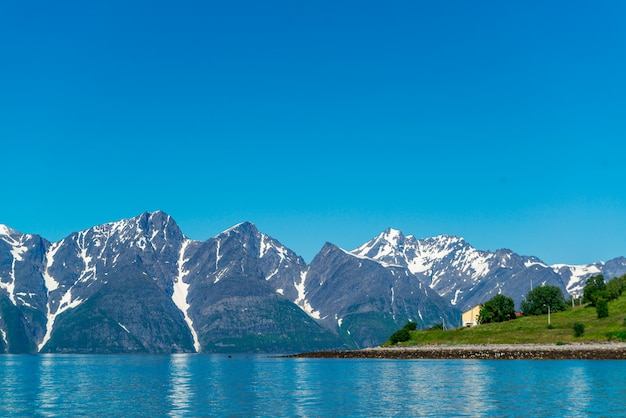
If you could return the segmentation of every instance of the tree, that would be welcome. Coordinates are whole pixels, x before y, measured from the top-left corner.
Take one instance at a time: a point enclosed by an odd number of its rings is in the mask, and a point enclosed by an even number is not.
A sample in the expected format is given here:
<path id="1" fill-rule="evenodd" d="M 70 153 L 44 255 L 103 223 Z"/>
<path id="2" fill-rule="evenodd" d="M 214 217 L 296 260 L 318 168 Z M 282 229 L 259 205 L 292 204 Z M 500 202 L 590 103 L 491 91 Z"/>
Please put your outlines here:
<path id="1" fill-rule="evenodd" d="M 404 342 L 409 340 L 410 339 L 410 335 L 409 331 L 405 329 L 402 329 L 395 332 L 390 336 L 389 341 L 391 345 L 396 344 L 399 342 Z"/>
<path id="2" fill-rule="evenodd" d="M 410 321 L 402 328 L 410 331 L 415 331 L 417 328 L 417 323 L 415 322 Z"/>
<path id="3" fill-rule="evenodd" d="M 607 299 L 606 290 L 606 284 L 603 275 L 597 275 L 589 278 L 587 281 L 583 291 L 583 303 L 589 303 L 593 306 L 595 306 L 596 302 L 599 298 Z"/>
<path id="4" fill-rule="evenodd" d="M 618 298 L 623 292 L 626 288 L 626 275 L 618 278 L 614 278 L 610 280 L 606 284 L 606 292 L 607 300 L 613 300 Z"/>
<path id="5" fill-rule="evenodd" d="M 573 325 L 574 335 L 575 337 L 579 337 L 583 335 L 584 334 L 585 326 L 584 324 L 579 322 L 575 322 Z"/>
<path id="6" fill-rule="evenodd" d="M 521 308 L 524 315 L 539 315 L 548 313 L 548 308 L 552 312 L 562 311 L 567 308 L 567 304 L 564 299 L 563 293 L 559 287 L 546 285 L 534 288 L 525 296 L 525 300 L 521 301 Z"/>
<path id="7" fill-rule="evenodd" d="M 606 300 L 602 298 L 598 298 L 595 305 L 596 307 L 597 318 L 603 318 L 608 317 L 609 313 L 609 310 L 608 303 Z"/>
<path id="8" fill-rule="evenodd" d="M 410 331 L 415 331 L 417 328 L 417 323 L 410 321 L 405 324 L 403 328 L 395 332 L 390 336 L 389 341 L 391 345 L 396 344 L 399 342 L 404 342 L 410 340 Z"/>
<path id="9" fill-rule="evenodd" d="M 486 302 L 481 307 L 478 318 L 478 322 L 482 324 L 486 323 L 507 321 L 516 318 L 513 299 L 502 294 L 498 294 Z"/>

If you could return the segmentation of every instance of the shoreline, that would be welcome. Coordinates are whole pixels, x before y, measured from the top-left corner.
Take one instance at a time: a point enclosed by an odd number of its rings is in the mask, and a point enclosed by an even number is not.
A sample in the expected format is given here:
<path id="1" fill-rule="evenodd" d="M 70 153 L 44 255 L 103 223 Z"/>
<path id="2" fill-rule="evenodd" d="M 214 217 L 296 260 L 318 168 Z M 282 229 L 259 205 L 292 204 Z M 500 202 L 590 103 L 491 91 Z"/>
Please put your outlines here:
<path id="1" fill-rule="evenodd" d="M 517 360 L 521 359 L 534 360 L 567 360 L 571 359 L 582 360 L 626 360 L 626 343 L 581 343 L 579 344 L 492 344 L 470 345 L 426 345 L 395 347 L 376 347 L 357 350 L 335 350 L 303 353 L 286 356 L 288 358 L 316 358 L 337 359 L 341 358 L 364 359 L 457 359 L 480 360 Z"/>

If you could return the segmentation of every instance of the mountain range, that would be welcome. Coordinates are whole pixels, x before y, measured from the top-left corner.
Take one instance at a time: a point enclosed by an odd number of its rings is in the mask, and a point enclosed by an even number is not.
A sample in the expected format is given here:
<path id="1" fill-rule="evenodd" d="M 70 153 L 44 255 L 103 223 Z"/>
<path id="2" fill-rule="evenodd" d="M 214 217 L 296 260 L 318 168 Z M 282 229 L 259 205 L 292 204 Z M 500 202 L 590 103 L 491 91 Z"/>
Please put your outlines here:
<path id="1" fill-rule="evenodd" d="M 505 249 L 493 252 L 476 250 L 461 238 L 446 235 L 418 240 L 391 228 L 351 252 L 328 242 L 308 265 L 299 255 L 245 221 L 203 242 L 188 239 L 168 214 L 158 211 L 76 232 L 55 243 L 37 235 L 23 234 L 0 224 L 0 353 L 116 353 L 243 352 L 287 353 L 327 349 L 371 347 L 378 345 L 409 320 L 417 322 L 421 329 L 440 323 L 448 327 L 460 325 L 460 312 L 500 293 L 513 297 L 517 305 L 532 286 L 552 284 L 573 295 L 581 294 L 586 278 L 596 273 L 611 277 L 626 274 L 626 257 L 582 266 L 548 265 L 534 257 L 525 257 Z"/>

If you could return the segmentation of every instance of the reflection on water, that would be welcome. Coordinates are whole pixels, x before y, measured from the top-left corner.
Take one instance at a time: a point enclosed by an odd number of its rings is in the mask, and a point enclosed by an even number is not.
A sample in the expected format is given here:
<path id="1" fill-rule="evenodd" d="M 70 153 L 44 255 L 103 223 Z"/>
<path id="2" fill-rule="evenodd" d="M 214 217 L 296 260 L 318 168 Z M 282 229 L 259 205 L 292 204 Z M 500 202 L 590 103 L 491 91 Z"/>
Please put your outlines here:
<path id="1" fill-rule="evenodd" d="M 462 415 L 470 416 L 475 411 L 483 411 L 486 413 L 492 412 L 492 405 L 488 404 L 489 396 L 489 389 L 492 385 L 491 370 L 485 362 L 471 360 L 466 362 L 460 362 L 457 364 L 458 370 L 458 386 L 453 389 L 461 392 L 467 401 L 459 405 Z"/>
<path id="2" fill-rule="evenodd" d="M 38 404 L 38 409 L 43 416 L 53 416 L 56 406 L 60 404 L 59 398 L 60 390 L 56 390 L 55 371 L 55 358 L 51 355 L 42 355 L 41 361 L 39 362 L 38 379 L 38 384 L 39 388 L 37 406 Z"/>
<path id="3" fill-rule="evenodd" d="M 587 416 L 586 412 L 588 409 L 590 397 L 590 382 L 586 372 L 586 367 L 575 366 L 570 369 L 569 379 L 565 379 L 567 385 L 564 391 L 566 401 L 570 406 L 571 416 Z"/>
<path id="4" fill-rule="evenodd" d="M 192 355 L 163 356 L 80 356 L 76 355 L 0 356 L 0 416 L 171 416 L 175 417 L 198 416 L 589 416 L 617 416 L 626 411 L 626 361 L 541 361 L 375 360 L 278 359 L 259 356 Z"/>
<path id="5" fill-rule="evenodd" d="M 190 398 L 192 394 L 192 388 L 190 383 L 191 379 L 191 374 L 189 368 L 189 356 L 180 354 L 176 354 L 169 357 L 169 390 L 168 397 L 171 407 L 170 411 L 170 416 L 177 417 L 182 417 L 185 411 L 189 411 L 191 406 L 191 402 Z"/>
<path id="6" fill-rule="evenodd" d="M 315 390 L 315 386 L 318 384 L 317 379 L 312 377 L 312 363 L 304 359 L 295 359 L 296 361 L 292 363 L 292 374 L 289 373 L 289 364 L 285 362 L 281 371 L 284 375 L 293 377 L 289 385 L 290 387 L 289 397 L 294 400 L 293 404 L 294 410 L 294 414 L 298 416 L 305 416 L 310 410 L 310 404 L 316 397 L 316 393 L 319 393 L 319 390 Z"/>

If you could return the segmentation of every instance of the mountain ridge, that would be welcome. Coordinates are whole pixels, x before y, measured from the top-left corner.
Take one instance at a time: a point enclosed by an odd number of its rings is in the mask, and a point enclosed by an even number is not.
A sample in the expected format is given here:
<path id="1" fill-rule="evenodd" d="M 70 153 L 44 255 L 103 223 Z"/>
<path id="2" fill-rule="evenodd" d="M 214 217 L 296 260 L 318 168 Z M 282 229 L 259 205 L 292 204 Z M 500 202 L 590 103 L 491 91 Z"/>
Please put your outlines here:
<path id="1" fill-rule="evenodd" d="M 593 272 L 626 272 L 626 261 L 623 257 L 587 266 L 547 265 L 535 257 L 519 256 L 510 250 L 484 251 L 473 248 L 462 238 L 450 235 L 419 239 L 390 228 L 350 252 L 327 242 L 309 264 L 277 240 L 260 232 L 252 222 L 241 222 L 202 242 L 187 238 L 170 215 L 161 210 L 77 231 L 54 243 L 38 235 L 22 233 L 0 224 L 0 351 L 53 352 L 139 352 L 306 351 L 333 348 L 360 348 L 379 344 L 408 320 L 418 321 L 424 328 L 440 321 L 453 325 L 463 308 L 482 302 L 496 293 L 512 293 L 518 303 L 533 279 L 536 285 L 555 283 L 565 291 L 581 291 L 580 283 Z M 123 287 L 151 289 L 149 295 L 129 294 L 123 299 L 110 298 L 110 294 L 124 295 Z M 159 316 L 145 313 L 160 312 Z"/>

